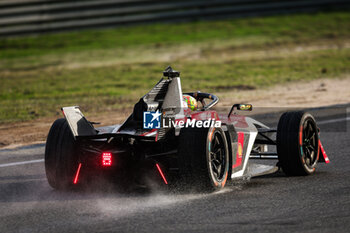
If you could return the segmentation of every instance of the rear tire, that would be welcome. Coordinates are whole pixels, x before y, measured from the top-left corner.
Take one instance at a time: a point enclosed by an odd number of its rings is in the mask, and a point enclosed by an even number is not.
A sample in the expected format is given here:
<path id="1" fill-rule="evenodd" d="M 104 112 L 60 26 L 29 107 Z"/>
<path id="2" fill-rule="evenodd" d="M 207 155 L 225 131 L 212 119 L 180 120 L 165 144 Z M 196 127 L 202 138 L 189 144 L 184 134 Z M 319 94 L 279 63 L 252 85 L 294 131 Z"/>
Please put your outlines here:
<path id="1" fill-rule="evenodd" d="M 63 119 L 57 119 L 52 125 L 47 138 L 45 152 L 45 169 L 48 182 L 53 189 L 64 189 L 71 188 L 73 185 L 74 176 L 79 164 L 78 161 L 78 157 L 76 151 L 76 145 L 75 140 L 67 123 L 66 119 L 62 118 Z"/>
<path id="2" fill-rule="evenodd" d="M 190 185 L 196 189 L 205 190 L 218 190 L 224 187 L 228 178 L 229 164 L 229 155 L 226 137 L 224 131 L 220 128 L 195 128 L 183 128 L 180 133 L 179 144 L 178 157 L 180 173 L 186 184 Z"/>
<path id="3" fill-rule="evenodd" d="M 317 126 L 314 118 L 310 113 L 306 113 L 302 111 L 296 112 L 287 112 L 282 115 L 279 121 L 277 131 L 277 150 L 279 163 L 285 173 L 292 176 L 305 175 L 309 175 L 315 172 L 315 171 L 319 156 L 319 142 Z"/>

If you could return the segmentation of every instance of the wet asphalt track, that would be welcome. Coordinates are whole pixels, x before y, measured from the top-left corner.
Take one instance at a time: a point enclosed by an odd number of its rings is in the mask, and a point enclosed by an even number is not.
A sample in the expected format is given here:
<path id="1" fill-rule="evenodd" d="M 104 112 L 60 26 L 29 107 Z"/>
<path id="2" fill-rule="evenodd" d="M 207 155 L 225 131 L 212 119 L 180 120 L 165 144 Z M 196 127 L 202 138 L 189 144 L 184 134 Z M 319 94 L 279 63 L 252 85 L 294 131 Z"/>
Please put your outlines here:
<path id="1" fill-rule="evenodd" d="M 331 161 L 329 165 L 319 164 L 316 174 L 308 177 L 287 177 L 279 173 L 249 180 L 235 181 L 222 191 L 210 194 L 191 194 L 162 192 L 154 190 L 146 192 L 120 192 L 114 189 L 107 189 L 103 191 L 61 192 L 53 190 L 46 181 L 43 162 L 8 166 L 3 164 L 16 162 L 43 159 L 44 145 L 39 145 L 7 150 L 0 150 L 0 232 L 243 232 L 350 232 L 350 226 L 350 131 L 349 114 L 342 114 L 336 111 L 325 109 L 315 115 L 321 123 L 321 139 Z M 273 124 L 278 119 L 267 114 L 258 118 Z"/>

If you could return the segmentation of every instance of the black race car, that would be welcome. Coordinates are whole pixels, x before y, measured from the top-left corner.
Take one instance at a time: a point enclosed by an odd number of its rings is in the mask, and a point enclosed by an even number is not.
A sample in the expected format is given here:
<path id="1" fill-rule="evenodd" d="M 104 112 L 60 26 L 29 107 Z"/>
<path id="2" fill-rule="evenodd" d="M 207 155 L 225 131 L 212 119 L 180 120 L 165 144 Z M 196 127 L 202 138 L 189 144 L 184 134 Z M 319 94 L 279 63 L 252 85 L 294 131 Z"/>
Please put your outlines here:
<path id="1" fill-rule="evenodd" d="M 277 128 L 271 128 L 251 118 L 235 113 L 235 109 L 245 111 L 253 110 L 251 104 L 234 104 L 228 114 L 221 114 L 211 109 L 220 99 L 213 94 L 198 92 L 182 93 L 180 78 L 180 73 L 169 67 L 163 72 L 164 77 L 145 95 L 135 105 L 133 111 L 123 124 L 97 128 L 94 127 L 94 122 L 88 121 L 76 106 L 61 108 L 65 118 L 58 119 L 53 123 L 47 138 L 45 153 L 45 166 L 48 182 L 54 189 L 66 189 L 88 183 L 98 177 L 108 177 L 117 181 L 134 182 L 142 182 L 147 174 L 153 174 L 153 178 L 166 185 L 175 183 L 188 184 L 192 187 L 210 190 L 222 189 L 228 180 L 244 177 L 248 170 L 248 160 L 253 159 L 277 159 L 277 166 L 272 167 L 266 165 L 252 166 L 249 172 L 254 176 L 276 171 L 278 166 L 288 175 L 292 176 L 307 175 L 314 173 L 318 162 L 330 162 L 319 140 L 319 130 L 313 116 L 309 113 L 300 111 L 284 113 L 280 118 Z M 197 108 L 193 109 L 183 101 L 184 95 L 194 98 L 198 104 Z M 277 146 L 277 152 L 267 151 L 270 146 Z"/>

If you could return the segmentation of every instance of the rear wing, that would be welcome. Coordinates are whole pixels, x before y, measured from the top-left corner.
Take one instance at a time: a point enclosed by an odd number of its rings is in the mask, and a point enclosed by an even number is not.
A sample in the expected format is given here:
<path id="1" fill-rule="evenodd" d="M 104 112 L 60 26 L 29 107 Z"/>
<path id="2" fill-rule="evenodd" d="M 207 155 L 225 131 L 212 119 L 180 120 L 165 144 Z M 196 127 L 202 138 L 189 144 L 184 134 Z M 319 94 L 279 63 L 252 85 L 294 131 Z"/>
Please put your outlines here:
<path id="1" fill-rule="evenodd" d="M 74 137 L 76 139 L 77 136 L 94 136 L 98 134 L 98 132 L 93 126 L 84 116 L 80 110 L 78 106 L 73 106 L 69 107 L 64 107 L 61 109 L 66 119 Z"/>

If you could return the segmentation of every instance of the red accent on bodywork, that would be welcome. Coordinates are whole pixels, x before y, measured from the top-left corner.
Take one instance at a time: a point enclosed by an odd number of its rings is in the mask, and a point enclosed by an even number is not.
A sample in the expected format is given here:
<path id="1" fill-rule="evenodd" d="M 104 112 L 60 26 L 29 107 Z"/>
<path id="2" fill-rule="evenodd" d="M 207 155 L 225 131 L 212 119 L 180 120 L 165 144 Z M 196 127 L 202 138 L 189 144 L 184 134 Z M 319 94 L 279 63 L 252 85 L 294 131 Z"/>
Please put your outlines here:
<path id="1" fill-rule="evenodd" d="M 246 116 L 240 115 L 234 115 L 234 114 L 229 117 L 230 118 L 225 117 L 221 117 L 223 122 L 232 123 L 235 127 L 242 128 L 248 128 L 249 126 L 246 120 Z"/>
<path id="2" fill-rule="evenodd" d="M 195 112 L 191 114 L 191 119 L 200 120 L 206 120 L 211 119 L 220 120 L 218 115 L 216 111 L 212 111 L 208 110 L 209 111 L 205 111 Z"/>
<path id="3" fill-rule="evenodd" d="M 141 136 L 145 136 L 156 131 L 157 131 L 157 129 L 153 129 L 140 135 Z"/>
<path id="4" fill-rule="evenodd" d="M 81 165 L 83 164 L 79 163 L 78 169 L 77 169 L 75 177 L 73 183 L 76 184 L 77 184 L 78 180 L 81 167 Z"/>
<path id="5" fill-rule="evenodd" d="M 156 164 L 156 168 L 157 166 L 158 171 L 160 174 L 165 184 L 169 184 L 168 183 L 159 165 L 158 164 L 157 162 Z"/>
<path id="6" fill-rule="evenodd" d="M 111 166 L 112 164 L 112 154 L 109 152 L 106 152 L 102 153 L 102 165 L 105 166 Z"/>
<path id="7" fill-rule="evenodd" d="M 325 161 L 323 162 L 328 163 L 330 162 L 330 161 L 322 145 L 320 139 L 319 142 L 319 147 L 321 151 L 323 158 L 320 159 L 321 162 Z"/>
<path id="8" fill-rule="evenodd" d="M 237 133 L 238 135 L 237 149 L 236 156 L 236 162 L 237 163 L 233 164 L 232 168 L 235 168 L 241 165 L 242 163 L 243 152 L 244 138 L 244 134 L 243 132 L 239 132 Z"/>

